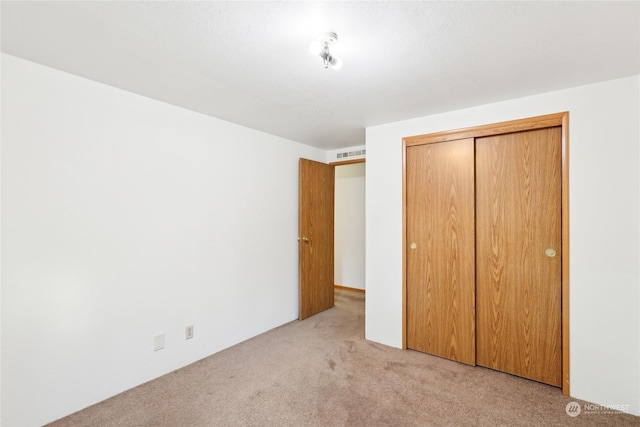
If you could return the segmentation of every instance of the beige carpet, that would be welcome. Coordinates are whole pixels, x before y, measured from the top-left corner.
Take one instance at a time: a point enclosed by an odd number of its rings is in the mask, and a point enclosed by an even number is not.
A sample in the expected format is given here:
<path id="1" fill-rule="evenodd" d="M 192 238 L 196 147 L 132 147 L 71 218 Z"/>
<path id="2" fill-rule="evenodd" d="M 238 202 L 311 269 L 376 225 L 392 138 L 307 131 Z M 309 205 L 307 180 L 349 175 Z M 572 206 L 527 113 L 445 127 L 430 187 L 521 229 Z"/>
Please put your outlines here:
<path id="1" fill-rule="evenodd" d="M 364 340 L 364 295 L 353 291 L 337 290 L 335 307 L 306 320 L 292 322 L 172 373 L 128 391 L 56 422 L 51 426 L 177 426 L 464 426 L 578 426 L 640 425 L 640 418 L 625 414 L 600 411 L 585 411 L 576 417 L 569 417 L 564 408 L 573 400 L 562 395 L 560 389 L 479 367 L 472 367 L 417 352 L 399 350 Z"/>

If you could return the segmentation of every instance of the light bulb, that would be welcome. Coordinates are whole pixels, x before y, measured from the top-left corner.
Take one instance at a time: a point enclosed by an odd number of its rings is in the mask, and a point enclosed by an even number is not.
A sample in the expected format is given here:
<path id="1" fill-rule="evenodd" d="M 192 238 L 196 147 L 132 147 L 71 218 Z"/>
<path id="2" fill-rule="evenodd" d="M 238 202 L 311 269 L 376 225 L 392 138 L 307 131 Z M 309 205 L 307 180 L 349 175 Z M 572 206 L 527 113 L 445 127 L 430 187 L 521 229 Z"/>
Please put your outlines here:
<path id="1" fill-rule="evenodd" d="M 319 41 L 313 41 L 309 46 L 309 50 L 311 54 L 315 55 L 319 55 L 323 52 L 324 48 L 324 44 Z"/>
<path id="2" fill-rule="evenodd" d="M 341 59 L 336 57 L 332 57 L 330 64 L 333 70 L 340 70 L 342 67 L 343 63 Z"/>

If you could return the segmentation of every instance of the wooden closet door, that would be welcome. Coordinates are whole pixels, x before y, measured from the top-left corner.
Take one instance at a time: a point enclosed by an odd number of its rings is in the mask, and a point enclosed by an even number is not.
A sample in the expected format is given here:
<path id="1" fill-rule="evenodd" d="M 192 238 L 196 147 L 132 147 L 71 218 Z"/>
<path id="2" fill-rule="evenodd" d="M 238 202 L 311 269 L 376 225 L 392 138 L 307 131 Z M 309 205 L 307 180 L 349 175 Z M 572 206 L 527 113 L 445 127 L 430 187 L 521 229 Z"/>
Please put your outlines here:
<path id="1" fill-rule="evenodd" d="M 561 127 L 555 127 L 476 139 L 476 304 L 477 364 L 556 386 L 561 384 Z"/>
<path id="2" fill-rule="evenodd" d="M 474 285 L 474 145 L 473 138 L 455 141 L 414 146 L 406 148 L 407 254 L 407 346 L 413 349 L 470 364 L 475 364 Z"/>

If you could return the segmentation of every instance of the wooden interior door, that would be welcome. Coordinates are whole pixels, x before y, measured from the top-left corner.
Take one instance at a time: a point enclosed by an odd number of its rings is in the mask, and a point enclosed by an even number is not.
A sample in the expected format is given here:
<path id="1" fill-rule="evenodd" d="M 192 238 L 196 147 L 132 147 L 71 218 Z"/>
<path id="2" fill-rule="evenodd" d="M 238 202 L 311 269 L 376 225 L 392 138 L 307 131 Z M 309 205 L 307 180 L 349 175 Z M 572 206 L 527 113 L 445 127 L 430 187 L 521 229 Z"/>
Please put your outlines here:
<path id="1" fill-rule="evenodd" d="M 562 384 L 561 314 L 561 127 L 553 127 L 476 139 L 476 304 L 477 364 L 556 386 Z"/>
<path id="2" fill-rule="evenodd" d="M 334 166 L 305 159 L 299 159 L 299 316 L 300 320 L 308 317 L 334 306 L 334 189 L 335 183 Z"/>
<path id="3" fill-rule="evenodd" d="M 407 278 L 407 344 L 409 348 L 470 364 L 475 364 L 475 288 L 474 265 L 474 139 L 461 140 L 408 147 L 406 151 L 407 251 Z"/>

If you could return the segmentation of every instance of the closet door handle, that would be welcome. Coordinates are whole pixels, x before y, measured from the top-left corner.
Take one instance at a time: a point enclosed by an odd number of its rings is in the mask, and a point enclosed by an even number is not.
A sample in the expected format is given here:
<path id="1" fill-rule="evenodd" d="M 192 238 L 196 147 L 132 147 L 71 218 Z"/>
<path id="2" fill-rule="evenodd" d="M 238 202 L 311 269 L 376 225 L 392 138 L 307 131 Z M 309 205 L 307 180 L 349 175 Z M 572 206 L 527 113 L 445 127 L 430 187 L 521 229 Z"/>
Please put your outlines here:
<path id="1" fill-rule="evenodd" d="M 556 256 L 556 251 L 554 249 L 550 248 L 546 249 L 545 252 L 544 252 L 546 256 L 552 258 Z"/>

